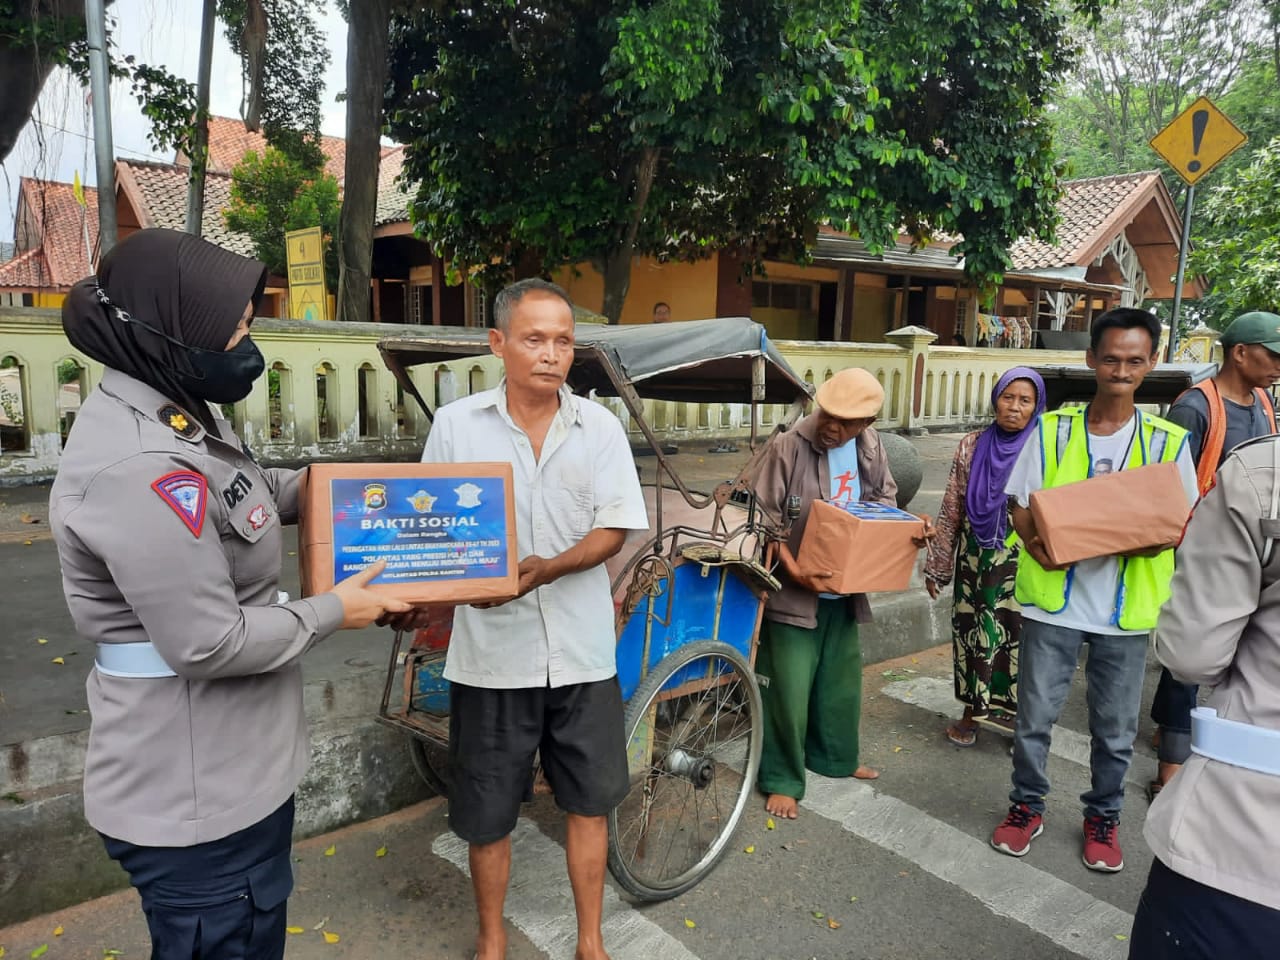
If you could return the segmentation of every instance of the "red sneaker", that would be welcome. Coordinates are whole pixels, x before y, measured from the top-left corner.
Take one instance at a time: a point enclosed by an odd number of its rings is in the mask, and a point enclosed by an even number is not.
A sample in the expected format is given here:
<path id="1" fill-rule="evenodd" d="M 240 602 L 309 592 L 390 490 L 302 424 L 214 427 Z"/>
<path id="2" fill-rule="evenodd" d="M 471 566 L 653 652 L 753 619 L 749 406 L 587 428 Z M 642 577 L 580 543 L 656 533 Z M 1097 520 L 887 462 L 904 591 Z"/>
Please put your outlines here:
<path id="1" fill-rule="evenodd" d="M 994 830 L 990 840 L 991 846 L 997 850 L 1012 856 L 1019 857 L 1023 856 L 1028 852 L 1031 842 L 1043 832 L 1043 817 L 1024 804 L 1014 804 L 1010 809 L 1004 821 Z"/>
<path id="2" fill-rule="evenodd" d="M 1123 867 L 1123 857 L 1118 838 L 1118 821 L 1101 817 L 1086 817 L 1083 826 L 1084 841 L 1082 858 L 1084 865 L 1090 869 L 1103 872 L 1119 872 Z"/>

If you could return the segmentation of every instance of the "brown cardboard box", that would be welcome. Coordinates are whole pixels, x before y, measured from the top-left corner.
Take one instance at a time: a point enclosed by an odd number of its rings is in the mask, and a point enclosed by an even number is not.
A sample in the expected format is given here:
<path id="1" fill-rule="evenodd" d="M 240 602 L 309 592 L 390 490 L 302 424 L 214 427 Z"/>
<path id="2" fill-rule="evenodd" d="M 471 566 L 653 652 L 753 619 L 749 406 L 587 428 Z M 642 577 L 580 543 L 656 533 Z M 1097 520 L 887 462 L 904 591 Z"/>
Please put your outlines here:
<path id="1" fill-rule="evenodd" d="M 1176 462 L 1169 462 L 1130 469 L 1032 493 L 1030 506 L 1037 532 L 1054 564 L 1067 564 L 1093 558 L 1137 552 L 1156 547 L 1173 547 L 1179 542 L 1191 508 Z"/>
<path id="2" fill-rule="evenodd" d="M 909 585 L 919 550 L 912 538 L 922 535 L 924 526 L 920 518 L 878 503 L 860 503 L 852 505 L 852 511 L 817 500 L 812 503 L 796 560 L 801 572 L 835 572 L 826 592 L 845 594 L 905 590 Z"/>
<path id="3" fill-rule="evenodd" d="M 414 604 L 452 604 L 511 599 L 519 592 L 512 468 L 509 463 L 436 464 L 373 463 L 310 465 L 300 488 L 299 561 L 303 596 L 321 593 L 379 559 L 387 558 L 388 568 L 371 583 L 373 588 Z"/>

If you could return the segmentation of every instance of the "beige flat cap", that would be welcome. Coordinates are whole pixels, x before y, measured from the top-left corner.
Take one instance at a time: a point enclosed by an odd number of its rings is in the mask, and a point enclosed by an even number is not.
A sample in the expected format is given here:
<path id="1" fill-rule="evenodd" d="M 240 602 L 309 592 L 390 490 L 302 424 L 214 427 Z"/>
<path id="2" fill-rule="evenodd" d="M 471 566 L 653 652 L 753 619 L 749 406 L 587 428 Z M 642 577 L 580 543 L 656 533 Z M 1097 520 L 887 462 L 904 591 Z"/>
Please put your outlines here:
<path id="1" fill-rule="evenodd" d="M 884 389 L 876 378 L 867 370 L 860 368 L 848 368 L 838 372 L 818 387 L 815 398 L 819 407 L 830 415 L 839 419 L 858 419 L 878 416 L 884 401 Z"/>

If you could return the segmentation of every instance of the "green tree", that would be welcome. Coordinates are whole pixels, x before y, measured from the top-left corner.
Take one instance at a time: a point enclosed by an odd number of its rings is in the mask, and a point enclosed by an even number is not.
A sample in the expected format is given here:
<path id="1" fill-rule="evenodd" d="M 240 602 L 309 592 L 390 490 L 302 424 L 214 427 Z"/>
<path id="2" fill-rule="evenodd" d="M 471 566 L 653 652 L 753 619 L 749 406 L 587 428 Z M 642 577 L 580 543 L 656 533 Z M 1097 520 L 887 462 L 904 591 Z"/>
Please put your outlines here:
<path id="1" fill-rule="evenodd" d="M 285 236 L 287 231 L 320 225 L 326 238 L 325 274 L 328 288 L 334 290 L 338 275 L 337 258 L 331 240 L 337 225 L 340 205 L 337 180 L 330 175 L 309 171 L 299 162 L 273 147 L 267 147 L 262 153 L 248 152 L 232 173 L 231 203 L 223 214 L 229 228 L 252 237 L 256 256 L 276 275 L 285 275 L 287 267 Z"/>
<path id="2" fill-rule="evenodd" d="M 942 233 L 964 237 L 955 247 L 975 282 L 995 282 L 1008 264 L 1007 248 L 1019 235 L 1051 235 L 1058 193 L 1045 107 L 1051 89 L 1072 60 L 1063 17 L 1049 0 L 1016 4 L 1003 0 L 866 0 L 856 3 L 821 0 L 652 0 L 530 2 L 489 0 L 457 8 L 423 8 L 393 18 L 388 111 L 392 133 L 406 144 L 406 177 L 420 184 L 414 216 L 421 235 L 462 269 L 475 269 L 489 285 L 512 275 L 590 261 L 605 277 L 604 313 L 615 323 L 622 310 L 634 255 L 692 260 L 741 243 L 751 264 L 769 257 L 805 258 L 821 222 L 856 232 L 876 250 L 891 244 L 903 227 L 919 242 Z"/>
<path id="3" fill-rule="evenodd" d="M 1212 287 L 1202 313 L 1218 327 L 1242 311 L 1261 309 L 1280 313 L 1280 136 L 1250 154 L 1249 162 L 1209 192 L 1199 210 L 1206 227 L 1189 259 L 1189 273 L 1206 277 Z"/>

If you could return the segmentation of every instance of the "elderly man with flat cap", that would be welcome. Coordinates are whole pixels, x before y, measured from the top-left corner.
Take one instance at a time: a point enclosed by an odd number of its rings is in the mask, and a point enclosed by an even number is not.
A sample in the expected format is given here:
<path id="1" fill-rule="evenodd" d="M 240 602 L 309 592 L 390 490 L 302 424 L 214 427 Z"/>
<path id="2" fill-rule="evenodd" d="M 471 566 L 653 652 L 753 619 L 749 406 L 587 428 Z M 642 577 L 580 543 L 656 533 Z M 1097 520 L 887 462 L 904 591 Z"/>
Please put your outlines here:
<path id="1" fill-rule="evenodd" d="M 760 467 L 755 486 L 760 509 L 777 518 L 784 517 L 789 498 L 799 498 L 800 512 L 787 541 L 779 544 L 781 589 L 767 601 L 756 664 L 764 703 L 764 744 L 757 785 L 767 797 L 766 808 L 773 815 L 793 820 L 804 794 L 806 769 L 825 776 L 876 779 L 878 772 L 858 763 L 862 667 L 858 624 L 870 621 L 870 608 L 865 595 L 836 595 L 826 591 L 828 577 L 802 574 L 794 561 L 813 500 L 824 500 L 837 506 L 865 500 L 895 506 L 897 489 L 880 436 L 872 426 L 885 400 L 883 387 L 868 371 L 854 368 L 841 371 L 817 388 L 816 409 L 773 443 Z M 926 537 L 934 536 L 926 517 Z"/>

